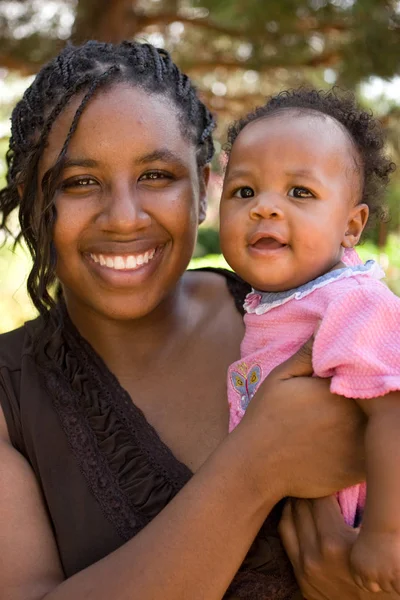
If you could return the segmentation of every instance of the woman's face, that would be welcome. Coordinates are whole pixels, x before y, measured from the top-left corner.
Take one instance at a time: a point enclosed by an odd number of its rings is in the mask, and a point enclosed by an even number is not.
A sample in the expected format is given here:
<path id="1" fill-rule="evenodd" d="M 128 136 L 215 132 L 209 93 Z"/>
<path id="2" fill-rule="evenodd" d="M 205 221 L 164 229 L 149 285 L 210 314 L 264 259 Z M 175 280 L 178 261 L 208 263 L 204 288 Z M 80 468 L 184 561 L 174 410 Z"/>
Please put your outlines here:
<path id="1" fill-rule="evenodd" d="M 199 180 L 195 146 L 182 135 L 177 111 L 172 102 L 161 96 L 151 95 L 128 84 L 118 84 L 108 90 L 98 92 L 86 107 L 68 147 L 67 158 L 55 198 L 57 216 L 54 232 L 54 242 L 57 253 L 57 275 L 62 284 L 69 310 L 90 310 L 112 319 L 135 319 L 149 314 L 170 295 L 191 258 L 196 239 L 200 203 L 204 201 L 205 186 L 203 176 Z M 76 98 L 55 122 L 40 164 L 39 181 L 56 160 L 63 145 L 81 98 Z"/>

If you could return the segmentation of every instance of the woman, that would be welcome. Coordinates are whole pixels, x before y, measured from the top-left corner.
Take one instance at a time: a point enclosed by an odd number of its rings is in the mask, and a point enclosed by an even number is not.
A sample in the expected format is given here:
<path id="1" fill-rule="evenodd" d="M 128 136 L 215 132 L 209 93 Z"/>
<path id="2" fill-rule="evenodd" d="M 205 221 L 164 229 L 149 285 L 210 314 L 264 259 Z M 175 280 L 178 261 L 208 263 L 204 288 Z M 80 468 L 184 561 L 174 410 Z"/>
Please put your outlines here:
<path id="1" fill-rule="evenodd" d="M 294 598 L 296 587 L 277 536 L 278 503 L 284 496 L 318 497 L 360 480 L 362 457 L 354 458 L 363 431 L 356 409 L 331 397 L 325 381 L 311 380 L 309 360 L 297 356 L 268 377 L 237 430 L 227 437 L 228 413 L 225 398 L 226 367 L 237 358 L 243 330 L 239 307 L 247 290 L 232 274 L 207 271 L 185 272 L 195 244 L 197 225 L 204 218 L 208 163 L 212 156 L 212 117 L 197 97 L 190 82 L 171 61 L 168 54 L 149 45 L 124 43 L 118 46 L 90 42 L 79 48 L 69 47 L 41 71 L 13 112 L 7 187 L 0 193 L 4 228 L 13 209 L 19 207 L 22 234 L 32 252 L 33 268 L 27 283 L 41 318 L 0 338 L 0 491 L 0 532 L 4 554 L 0 569 L 0 589 L 7 600 L 153 599 Z M 49 290 L 57 277 L 62 287 L 56 305 Z M 287 521 L 293 539 L 297 522 Z M 241 571 L 230 585 L 254 540 Z M 290 548 L 293 562 L 302 554 Z M 337 448 L 338 429 L 344 440 Z M 352 585 L 350 597 L 360 597 Z M 342 568 L 336 579 L 347 577 Z"/>

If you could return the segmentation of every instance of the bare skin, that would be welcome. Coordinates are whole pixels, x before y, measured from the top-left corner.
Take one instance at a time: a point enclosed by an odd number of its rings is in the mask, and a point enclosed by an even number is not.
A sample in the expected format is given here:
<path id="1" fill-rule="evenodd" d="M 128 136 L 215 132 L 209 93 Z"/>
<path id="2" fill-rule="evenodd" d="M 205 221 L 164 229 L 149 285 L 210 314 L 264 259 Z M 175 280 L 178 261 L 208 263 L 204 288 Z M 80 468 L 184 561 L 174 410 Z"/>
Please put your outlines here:
<path id="1" fill-rule="evenodd" d="M 368 481 L 366 507 L 360 533 L 351 552 L 351 565 L 354 573 L 354 577 L 360 588 L 375 592 L 395 592 L 400 595 L 400 516 L 398 508 L 398 499 L 400 495 L 400 482 L 397 476 L 400 454 L 398 435 L 400 423 L 400 408 L 397 395 L 390 394 L 381 398 L 358 402 L 369 418 L 365 437 Z"/>
<path id="2" fill-rule="evenodd" d="M 350 564 L 350 554 L 359 534 L 359 530 L 347 526 L 344 522 L 336 499 L 331 497 L 314 500 L 300 500 L 292 501 L 286 505 L 280 526 L 281 537 L 293 567 L 304 597 L 308 600 L 339 600 L 350 598 L 357 600 L 366 600 L 370 598 L 380 600 L 397 598 L 396 591 L 374 593 L 361 588 L 355 589 L 352 570 Z"/>

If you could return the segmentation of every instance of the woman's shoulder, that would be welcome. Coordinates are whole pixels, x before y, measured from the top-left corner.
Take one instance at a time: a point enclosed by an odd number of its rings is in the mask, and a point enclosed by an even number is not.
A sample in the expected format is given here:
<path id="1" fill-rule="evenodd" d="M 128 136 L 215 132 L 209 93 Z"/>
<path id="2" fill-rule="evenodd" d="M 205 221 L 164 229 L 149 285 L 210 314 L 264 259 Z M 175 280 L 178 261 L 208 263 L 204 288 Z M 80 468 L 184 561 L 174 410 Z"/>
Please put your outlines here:
<path id="1" fill-rule="evenodd" d="M 11 443 L 19 451 L 25 455 L 24 445 L 22 440 L 20 416 L 20 400 L 19 398 L 21 375 L 23 368 L 23 358 L 27 351 L 29 336 L 25 325 L 12 331 L 0 334 L 0 419 L 1 439 Z"/>
<path id="2" fill-rule="evenodd" d="M 0 335 L 0 368 L 6 368 L 12 371 L 20 369 L 23 356 L 31 353 L 32 349 L 32 330 L 38 325 L 39 319 L 35 319 L 14 330 L 1 334 Z"/>
<path id="3" fill-rule="evenodd" d="M 251 291 L 251 287 L 245 282 L 235 273 L 227 269 L 211 267 L 202 267 L 204 268 L 195 269 L 188 272 L 194 275 L 199 279 L 201 278 L 203 284 L 211 293 L 213 289 L 218 293 L 219 291 L 224 293 L 228 292 L 226 295 L 227 301 L 231 297 L 235 304 L 237 311 L 244 315 L 243 305 L 246 295 Z"/>
<path id="4" fill-rule="evenodd" d="M 21 360 L 26 337 L 26 331 L 24 326 L 17 329 L 0 335 L 0 368 L 8 367 L 11 371 L 20 368 Z"/>

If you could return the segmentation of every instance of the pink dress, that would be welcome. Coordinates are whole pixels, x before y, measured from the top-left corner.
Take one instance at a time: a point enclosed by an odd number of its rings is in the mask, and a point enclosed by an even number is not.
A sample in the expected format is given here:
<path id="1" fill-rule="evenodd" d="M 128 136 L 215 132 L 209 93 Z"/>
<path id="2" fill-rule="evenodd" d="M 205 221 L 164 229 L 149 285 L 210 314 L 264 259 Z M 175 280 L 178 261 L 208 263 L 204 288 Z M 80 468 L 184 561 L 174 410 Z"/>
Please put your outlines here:
<path id="1" fill-rule="evenodd" d="M 241 419 L 248 404 L 262 382 L 272 369 L 294 354 L 313 334 L 319 324 L 313 347 L 313 367 L 316 377 L 331 377 L 331 392 L 347 397 L 365 399 L 381 396 L 400 388 L 400 299 L 378 280 L 385 275 L 376 263 L 369 261 L 364 265 L 354 258 L 355 252 L 347 261 L 348 265 L 344 268 L 330 272 L 298 288 L 289 291 L 272 293 L 254 291 L 247 295 L 244 306 L 246 311 L 245 319 L 246 331 L 241 346 L 241 359 L 230 366 L 228 373 L 228 398 L 230 410 L 230 431 L 234 429 Z M 340 491 L 338 498 L 347 524 L 354 524 L 357 512 L 365 503 L 365 485 Z"/>

